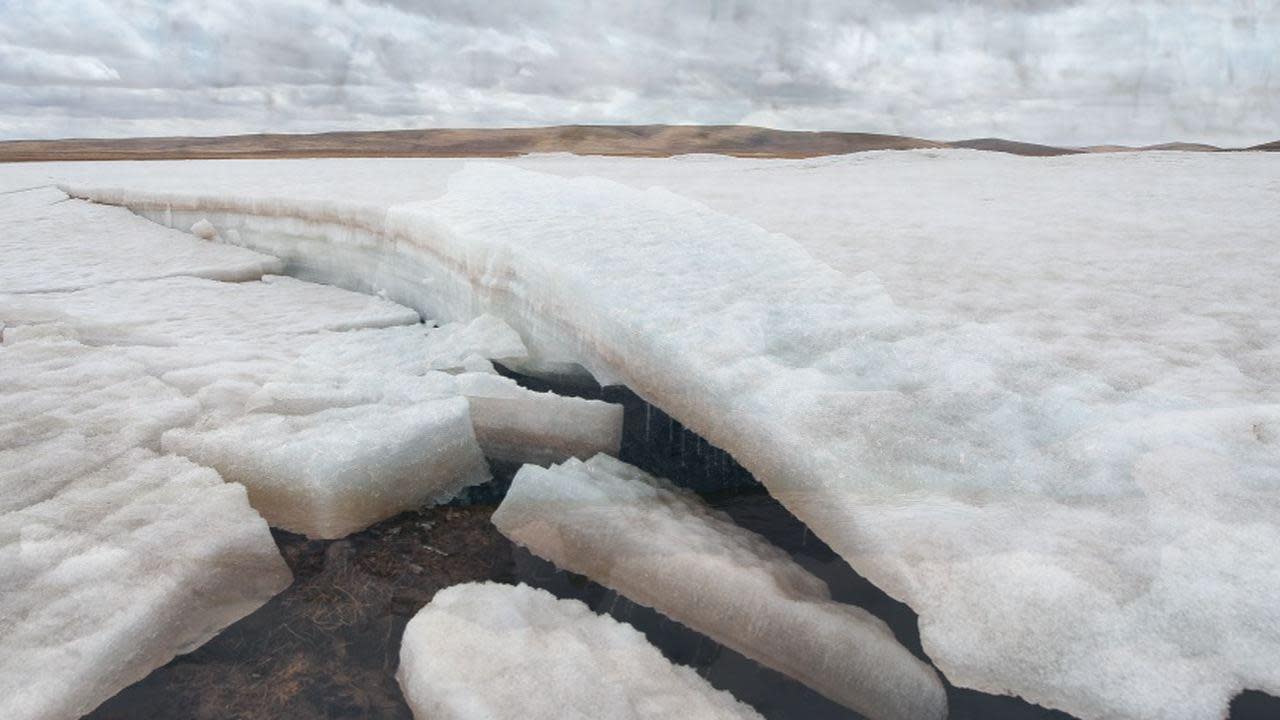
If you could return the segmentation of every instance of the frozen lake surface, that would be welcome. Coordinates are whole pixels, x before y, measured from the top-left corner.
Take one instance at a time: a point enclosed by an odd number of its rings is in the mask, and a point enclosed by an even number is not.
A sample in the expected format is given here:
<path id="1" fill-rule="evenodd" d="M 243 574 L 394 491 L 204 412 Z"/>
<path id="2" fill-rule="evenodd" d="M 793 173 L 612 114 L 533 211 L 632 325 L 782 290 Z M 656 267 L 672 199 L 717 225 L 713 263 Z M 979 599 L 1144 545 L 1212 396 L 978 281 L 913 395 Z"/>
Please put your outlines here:
<path id="1" fill-rule="evenodd" d="M 493 313 L 518 331 L 529 350 L 526 373 L 624 384 L 738 460 L 791 513 L 866 579 L 919 614 L 921 648 L 954 685 L 1018 696 L 1083 717 L 1218 718 L 1242 689 L 1280 690 L 1280 412 L 1280 164 L 1266 154 L 1153 153 L 1026 158 L 961 151 L 912 151 L 789 162 L 696 157 L 655 160 L 546 156 L 483 164 L 451 160 L 220 161 L 6 166 L 0 170 L 0 191 L 59 183 L 72 194 L 127 207 L 180 230 L 207 219 L 218 238 L 281 258 L 284 272 L 383 295 L 436 319 L 460 322 Z"/>

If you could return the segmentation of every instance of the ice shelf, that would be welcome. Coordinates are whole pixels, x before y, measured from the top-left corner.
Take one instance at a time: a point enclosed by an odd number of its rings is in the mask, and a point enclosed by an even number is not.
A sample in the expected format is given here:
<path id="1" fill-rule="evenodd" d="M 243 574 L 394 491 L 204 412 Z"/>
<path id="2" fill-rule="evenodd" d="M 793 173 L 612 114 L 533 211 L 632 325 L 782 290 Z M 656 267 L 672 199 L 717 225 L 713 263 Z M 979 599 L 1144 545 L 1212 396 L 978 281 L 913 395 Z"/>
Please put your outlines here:
<path id="1" fill-rule="evenodd" d="M 1280 695 L 1280 606 L 1265 600 L 1280 595 L 1280 313 L 1280 253 L 1274 252 L 1276 163 L 1266 153 L 1142 154 L 1032 159 L 957 151 L 926 151 L 789 161 L 532 158 L 458 170 L 458 161 L 357 161 L 31 166 L 10 174 L 64 178 L 75 194 L 121 204 L 177 228 L 207 217 L 225 240 L 281 255 L 288 271 L 377 291 L 445 320 L 494 313 L 522 334 L 537 368 L 566 371 L 582 365 L 604 382 L 622 382 L 734 457 L 860 573 L 919 612 L 925 651 L 956 685 L 1012 694 L 1086 718 L 1219 719 L 1234 694 L 1247 687 Z M 559 179 L 515 169 L 516 164 L 560 174 L 615 177 Z"/>
<path id="2" fill-rule="evenodd" d="M 561 600 L 541 589 L 492 583 L 469 583 L 444 589 L 410 621 L 405 630 L 397 678 L 415 717 L 448 720 L 548 720 L 564 718 L 604 718 L 627 720 L 761 718 L 754 710 L 708 684 L 690 668 L 671 664 L 640 632 L 609 617 L 596 615 L 582 601 Z"/>
<path id="3" fill-rule="evenodd" d="M 940 720 L 947 715 L 946 694 L 936 673 L 902 646 L 883 622 L 859 608 L 833 601 L 824 583 L 793 562 L 786 554 L 708 507 L 696 496 L 606 455 L 598 455 L 585 462 L 574 460 L 549 468 L 524 465 L 492 520 L 504 535 L 564 569 L 584 575 L 806 685 L 873 720 Z"/>

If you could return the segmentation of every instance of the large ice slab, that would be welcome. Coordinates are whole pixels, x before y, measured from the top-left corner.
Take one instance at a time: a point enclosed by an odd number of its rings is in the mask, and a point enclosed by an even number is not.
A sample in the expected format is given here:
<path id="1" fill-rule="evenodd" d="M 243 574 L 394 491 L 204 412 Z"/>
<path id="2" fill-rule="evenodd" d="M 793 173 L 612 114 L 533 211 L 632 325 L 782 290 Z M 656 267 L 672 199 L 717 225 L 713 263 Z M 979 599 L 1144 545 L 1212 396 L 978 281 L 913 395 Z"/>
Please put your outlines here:
<path id="1" fill-rule="evenodd" d="M 939 720 L 947 714 L 946 694 L 936 673 L 902 646 L 883 622 L 859 608 L 833 601 L 824 583 L 793 562 L 786 554 L 707 507 L 695 496 L 608 456 L 598 455 L 585 462 L 574 460 L 547 469 L 526 464 L 517 474 L 504 501 L 492 517 L 502 534 L 563 568 L 584 575 L 666 615 L 874 720 Z"/>
<path id="2" fill-rule="evenodd" d="M 379 298 L 279 276 L 265 276 L 261 281 L 230 283 L 191 277 L 175 277 L 141 281 L 123 281 L 62 293 L 0 294 L 0 314 L 26 323 L 61 322 L 73 325 L 81 337 L 96 344 L 204 345 L 208 343 L 257 341 L 276 336 L 418 323 L 420 318 L 413 310 Z"/>
<path id="3" fill-rule="evenodd" d="M 320 278 L 387 289 L 452 320 L 492 311 L 522 333 L 538 359 L 590 364 L 601 379 L 621 381 L 736 457 L 861 573 L 920 612 L 925 649 L 956 684 L 1015 694 L 1086 717 L 1218 718 L 1235 691 L 1250 687 L 1280 694 L 1276 610 L 1256 600 L 1277 595 L 1277 453 L 1274 409 L 1280 399 L 1280 254 L 1274 252 L 1280 166 L 1266 153 L 1155 153 L 1040 159 L 932 150 L 807 160 L 528 158 L 506 163 L 568 175 L 609 176 L 633 187 L 468 169 L 438 202 L 403 203 L 438 198 L 458 161 L 401 160 L 14 166 L 6 174 L 66 180 L 88 194 L 188 228 L 209 207 L 214 224 Z M 663 185 L 706 206 L 644 187 Z"/>
<path id="4" fill-rule="evenodd" d="M 0 346 L 0 512 L 13 511 L 55 498 L 64 485 L 137 447 L 158 449 L 161 434 L 169 428 L 193 421 L 199 413 L 199 404 L 148 373 L 146 367 L 118 349 L 88 347 L 57 333 L 22 340 L 30 331 L 29 327 L 6 328 L 4 344 Z M 46 327 L 42 330 L 67 330 Z"/>
<path id="5" fill-rule="evenodd" d="M 406 626 L 397 678 L 416 719 L 543 720 L 592 717 L 625 720 L 761 718 L 758 714 L 726 692 L 716 690 L 690 668 L 673 665 L 636 630 L 609 617 L 596 615 L 580 600 L 559 600 L 548 592 L 522 585 L 512 586 L 489 583 L 470 583 L 443 589 Z"/>
<path id="6" fill-rule="evenodd" d="M 47 187 L 0 194 L 0 287 L 0 292 L 41 292 L 78 289 L 121 280 L 132 280 L 184 275 L 231 281 L 253 280 L 280 271 L 282 264 L 275 258 L 243 248 L 207 242 L 151 222 L 124 209 L 71 199 L 57 188 Z"/>
<path id="7" fill-rule="evenodd" d="M 341 537 L 404 510 L 449 499 L 461 488 L 490 478 L 482 454 L 503 460 L 544 462 L 617 450 L 621 435 L 621 407 L 605 403 L 533 392 L 493 373 L 492 360 L 515 363 L 527 357 L 524 345 L 513 330 L 491 315 L 434 328 L 419 325 L 414 311 L 386 300 L 271 275 L 262 281 L 230 284 L 185 277 L 97 286 L 74 292 L 0 295 L 0 318 L 11 324 L 8 333 L 63 333 L 116 348 L 155 377 L 200 402 L 199 417 L 167 433 L 162 449 L 189 457 L 248 487 L 251 502 L 273 525 L 320 538 Z M 292 394 L 287 402 L 267 391 Z"/>
<path id="8" fill-rule="evenodd" d="M 0 651 L 0 716 L 16 720 L 73 720 L 174 657 L 198 647 L 229 624 L 252 612 L 288 585 L 292 578 L 263 520 L 249 506 L 242 486 L 225 483 L 212 471 L 176 457 L 161 457 L 137 448 L 70 482 L 40 502 L 0 513 Z"/>
<path id="9" fill-rule="evenodd" d="M 466 399 L 456 396 L 398 406 L 375 402 L 351 406 L 335 403 L 331 393 L 309 392 L 292 394 L 291 404 L 271 405 L 202 426 L 170 429 L 162 438 L 162 448 L 218 470 L 226 479 L 244 484 L 254 507 L 273 525 L 318 538 L 340 538 L 401 511 L 448 500 L 462 488 L 489 480 L 489 471 L 476 440 Z"/>
<path id="10" fill-rule="evenodd" d="M 175 457 L 159 457 L 144 447 L 163 426 L 190 416 L 189 402 L 114 353 L 61 341 L 32 340 L 0 348 L 0 531 L 0 716 L 17 720 L 73 720 L 177 655 L 194 649 L 229 624 L 253 611 L 290 583 L 290 575 L 262 518 L 249 507 L 243 487 L 224 483 L 215 472 Z"/>

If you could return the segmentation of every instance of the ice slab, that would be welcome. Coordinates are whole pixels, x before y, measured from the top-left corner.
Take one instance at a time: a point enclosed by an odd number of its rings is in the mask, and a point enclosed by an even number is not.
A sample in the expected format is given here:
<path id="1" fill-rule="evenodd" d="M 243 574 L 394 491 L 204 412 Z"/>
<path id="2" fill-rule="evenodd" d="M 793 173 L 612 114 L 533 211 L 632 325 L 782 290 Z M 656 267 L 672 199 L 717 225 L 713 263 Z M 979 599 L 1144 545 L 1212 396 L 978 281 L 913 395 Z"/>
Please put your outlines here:
<path id="1" fill-rule="evenodd" d="M 56 188 L 45 187 L 0 195 L 0 266 L 0 292 L 41 292 L 78 289 L 110 282 L 184 275 L 231 281 L 253 280 L 281 270 L 282 264 L 275 258 L 246 249 L 201 241 L 195 237 L 160 226 L 119 207 L 98 205 L 70 198 Z"/>
<path id="2" fill-rule="evenodd" d="M 289 584 L 291 577 L 262 518 L 249 507 L 243 487 L 223 482 L 216 473 L 176 457 L 160 457 L 138 447 L 45 493 L 40 501 L 16 508 L 9 504 L 0 513 L 0 651 L 0 716 L 17 720 L 73 720 L 179 654 L 193 650 L 229 624 L 252 612 Z M 7 500 L 15 480 L 9 477 L 0 483 Z"/>
<path id="3" fill-rule="evenodd" d="M 543 175 L 456 179 L 440 209 L 422 201 L 441 196 L 458 160 L 360 160 L 10 166 L 6 177 L 62 178 L 90 194 L 184 228 L 203 217 L 320 278 L 381 288 L 451 311 L 453 320 L 493 311 L 525 335 L 536 358 L 571 364 L 593 361 L 599 378 L 624 383 L 736 457 L 859 571 L 920 613 L 925 649 L 956 684 L 1017 695 L 1085 717 L 1218 718 L 1241 687 L 1280 693 L 1275 611 L 1255 600 L 1276 595 L 1277 465 L 1273 409 L 1280 400 L 1280 253 L 1273 252 L 1280 168 L 1267 153 L 1155 153 L 1028 159 L 959 150 L 865 154 L 808 160 L 525 158 L 505 163 L 571 176 L 611 177 L 632 190 L 589 178 L 557 181 Z M 706 206 L 644 188 L 662 185 Z M 1187 453 L 1201 459 L 1191 466 L 1168 459 Z M 1184 545 L 1204 533 L 1215 542 Z"/>
<path id="4" fill-rule="evenodd" d="M 874 720 L 939 720 L 947 715 L 946 693 L 936 673 L 901 645 L 882 621 L 859 608 L 833 601 L 824 583 L 793 562 L 786 554 L 708 507 L 695 496 L 613 458 L 599 454 L 585 462 L 574 460 L 547 469 L 526 464 L 518 473 L 492 521 L 504 535 L 564 569 L 584 575 L 666 615 Z"/>
<path id="5" fill-rule="evenodd" d="M 562 461 L 572 457 L 588 458 L 598 453 L 618 453 L 621 443 L 623 424 L 623 407 L 616 404 L 529 390 L 502 376 L 479 373 L 466 373 L 457 376 L 458 391 L 468 399 L 477 437 L 487 457 L 514 462 L 544 464 Z"/>
<path id="6" fill-rule="evenodd" d="M 544 590 L 491 583 L 470 583 L 443 589 L 413 618 L 405 629 L 397 678 L 416 719 L 547 720 L 565 718 L 607 718 L 622 720 L 761 718 L 759 714 L 724 691 L 716 690 L 688 667 L 673 665 L 634 628 L 593 612 L 579 600 L 560 600 Z"/>
<path id="7" fill-rule="evenodd" d="M 422 503 L 448 500 L 461 488 L 490 478 L 482 454 L 513 461 L 547 461 L 617 449 L 621 433 L 621 407 L 604 403 L 529 391 L 493 373 L 492 359 L 516 363 L 527 355 L 517 333 L 490 315 L 437 328 L 393 323 L 416 322 L 415 312 L 381 299 L 280 277 L 233 284 L 186 278 L 116 283 L 73 292 L 0 296 L 0 317 L 8 318 L 10 333 L 63 332 L 116 348 L 156 377 L 200 402 L 198 419 L 168 433 L 162 448 L 194 459 L 247 486 L 252 503 L 272 524 L 314 537 L 337 538 Z M 259 390 L 292 387 L 292 402 L 263 407 Z M 439 371 L 462 373 L 456 378 L 441 376 Z M 475 398 L 475 412 L 461 398 Z M 371 373 L 395 374 L 382 380 Z"/>
<path id="8" fill-rule="evenodd" d="M 82 338 L 95 344 L 170 345 L 200 345 L 212 342 L 251 342 L 282 334 L 288 335 L 417 323 L 420 319 L 415 311 L 379 298 L 279 276 L 265 276 L 261 281 L 229 283 L 192 277 L 174 277 L 142 281 L 123 281 L 61 293 L 0 294 L 0 318 L 12 318 L 25 322 L 63 322 L 74 326 Z"/>
<path id="9" fill-rule="evenodd" d="M 28 327 L 7 328 L 4 344 L 0 346 L 0 490 L 0 512 L 14 511 L 55 497 L 63 485 L 139 446 L 158 450 L 162 431 L 194 420 L 199 412 L 199 404 L 148 373 L 146 367 L 118 349 L 89 347 L 52 331 L 58 328 L 45 325 L 45 336 L 28 337 Z"/>
<path id="10" fill-rule="evenodd" d="M 293 393 L 289 401 L 213 423 L 212 427 L 175 428 L 163 434 L 162 448 L 216 469 L 228 480 L 242 483 L 248 490 L 251 503 L 272 525 L 317 538 L 339 538 L 405 510 L 450 499 L 461 488 L 489 480 L 489 471 L 474 435 L 466 399 L 455 397 L 398 406 L 376 403 L 344 407 L 329 394 Z"/>

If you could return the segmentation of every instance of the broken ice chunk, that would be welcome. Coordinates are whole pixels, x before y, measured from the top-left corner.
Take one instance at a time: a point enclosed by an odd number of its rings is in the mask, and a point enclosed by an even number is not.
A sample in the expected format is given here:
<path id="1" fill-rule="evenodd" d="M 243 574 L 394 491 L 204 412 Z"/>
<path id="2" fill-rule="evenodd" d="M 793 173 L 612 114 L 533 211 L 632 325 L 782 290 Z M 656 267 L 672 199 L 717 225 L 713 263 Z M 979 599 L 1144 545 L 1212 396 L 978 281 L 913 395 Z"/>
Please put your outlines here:
<path id="1" fill-rule="evenodd" d="M 559 600 L 545 590 L 492 583 L 469 583 L 444 589 L 412 619 L 405 629 L 397 678 L 416 719 L 544 720 L 589 717 L 616 720 L 647 720 L 693 718 L 701 720 L 760 719 L 755 710 L 713 687 L 688 667 L 673 665 L 636 630 L 607 616 L 599 616 L 578 600 Z"/>
<path id="2" fill-rule="evenodd" d="M 206 219 L 201 219 L 192 225 L 191 230 L 192 234 L 204 240 L 214 240 L 217 236 L 217 229 Z"/>
<path id="3" fill-rule="evenodd" d="M 290 574 L 262 518 L 249 507 L 243 487 L 223 482 L 215 472 L 176 457 L 158 457 L 146 449 L 133 449 L 103 467 L 73 479 L 41 502 L 0 514 L 0 717 L 15 720 L 74 720 L 177 655 L 193 650 L 231 623 L 249 614 L 290 583 Z"/>
<path id="4" fill-rule="evenodd" d="M 179 276 L 194 276 L 231 281 L 253 280 L 281 270 L 282 264 L 276 258 L 239 247 L 204 242 L 141 218 L 125 209 L 72 200 L 58 189 L 47 187 L 0 195 L 0 281 L 0 292 L 42 292 L 72 290 L 116 281 Z"/>
<path id="5" fill-rule="evenodd" d="M 463 487 L 488 480 L 488 468 L 473 433 L 466 400 L 455 397 L 400 406 L 371 403 L 346 407 L 330 398 L 309 399 L 305 396 L 290 399 L 296 412 L 250 412 L 207 427 L 177 428 L 163 434 L 163 449 L 217 469 L 226 479 L 244 484 L 254 507 L 273 525 L 316 538 L 338 538 L 423 503 L 446 501 Z M 311 406 L 298 411 L 298 405 L 310 402 Z"/>
<path id="6" fill-rule="evenodd" d="M 457 377 L 458 389 L 470 401 L 471 415 L 477 437 L 487 456 L 493 459 L 541 464 L 563 461 L 571 457 L 587 458 L 598 453 L 617 453 L 621 442 L 623 415 L 622 405 L 530 390 L 505 377 L 490 374 L 468 373 Z"/>
<path id="7" fill-rule="evenodd" d="M 765 541 L 713 511 L 695 497 L 618 460 L 599 454 L 586 462 L 572 460 L 548 469 L 527 465 L 520 470 L 492 521 L 505 536 L 565 569 L 585 575 L 704 634 L 746 656 L 797 679 L 826 696 L 875 720 L 923 720 L 947 716 L 946 694 L 935 672 L 899 644 L 884 622 L 856 607 L 834 602 L 824 584 Z"/>

